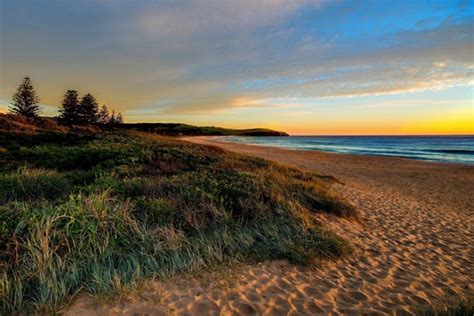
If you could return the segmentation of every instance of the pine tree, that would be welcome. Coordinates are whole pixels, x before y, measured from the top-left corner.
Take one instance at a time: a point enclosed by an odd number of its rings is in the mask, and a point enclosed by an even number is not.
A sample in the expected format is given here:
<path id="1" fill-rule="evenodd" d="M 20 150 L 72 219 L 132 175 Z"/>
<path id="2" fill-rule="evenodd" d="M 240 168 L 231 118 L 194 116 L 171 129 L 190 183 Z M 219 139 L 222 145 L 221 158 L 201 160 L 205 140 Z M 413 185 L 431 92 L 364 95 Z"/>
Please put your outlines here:
<path id="1" fill-rule="evenodd" d="M 80 102 L 79 111 L 80 122 L 83 123 L 90 124 L 94 124 L 98 122 L 98 104 L 94 97 L 90 94 L 89 93 L 85 95 L 84 95 Z"/>
<path id="2" fill-rule="evenodd" d="M 110 119 L 110 115 L 106 105 L 103 105 L 100 111 L 99 110 L 98 119 L 98 123 L 100 124 L 104 124 L 104 125 L 109 123 Z"/>
<path id="3" fill-rule="evenodd" d="M 9 109 L 12 114 L 24 116 L 28 118 L 37 118 L 41 112 L 40 110 L 39 99 L 32 85 L 31 81 L 29 77 L 25 77 L 23 81 L 18 88 L 16 93 L 13 96 L 11 105 Z"/>
<path id="4" fill-rule="evenodd" d="M 116 124 L 122 124 L 123 122 L 123 118 L 121 112 L 120 114 L 120 111 L 116 117 Z"/>
<path id="5" fill-rule="evenodd" d="M 113 109 L 110 116 L 109 120 L 109 124 L 112 125 L 117 125 L 123 123 L 123 118 L 121 113 L 116 114 L 115 110 Z"/>
<path id="6" fill-rule="evenodd" d="M 116 116 L 115 111 L 113 108 L 112 111 L 109 117 L 109 119 L 108 124 L 113 125 L 115 125 L 116 120 Z"/>
<path id="7" fill-rule="evenodd" d="M 78 92 L 74 90 L 67 90 L 64 96 L 61 104 L 62 108 L 58 111 L 62 114 L 60 114 L 59 119 L 63 122 L 68 124 L 81 123 L 80 110 L 80 105 L 79 101 Z"/>

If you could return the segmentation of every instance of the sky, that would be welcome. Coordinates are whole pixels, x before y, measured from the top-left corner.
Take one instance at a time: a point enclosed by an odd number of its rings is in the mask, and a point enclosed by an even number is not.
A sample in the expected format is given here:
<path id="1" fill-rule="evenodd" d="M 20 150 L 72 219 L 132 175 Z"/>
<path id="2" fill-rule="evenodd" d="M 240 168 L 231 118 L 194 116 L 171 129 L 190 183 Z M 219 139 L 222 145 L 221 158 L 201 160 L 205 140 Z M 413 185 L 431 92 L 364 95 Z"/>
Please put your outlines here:
<path id="1" fill-rule="evenodd" d="M 5 112 L 13 94 L 24 76 L 30 76 L 41 100 L 44 115 L 56 115 L 62 96 L 67 89 L 77 89 L 80 94 L 91 93 L 103 104 L 122 112 L 126 122 L 181 122 L 190 124 L 236 128 L 264 127 L 282 130 L 294 135 L 386 134 L 474 134 L 474 105 L 473 101 L 474 65 L 474 0 L 415 1 L 271 0 L 169 0 L 0 0 L 0 112 Z"/>

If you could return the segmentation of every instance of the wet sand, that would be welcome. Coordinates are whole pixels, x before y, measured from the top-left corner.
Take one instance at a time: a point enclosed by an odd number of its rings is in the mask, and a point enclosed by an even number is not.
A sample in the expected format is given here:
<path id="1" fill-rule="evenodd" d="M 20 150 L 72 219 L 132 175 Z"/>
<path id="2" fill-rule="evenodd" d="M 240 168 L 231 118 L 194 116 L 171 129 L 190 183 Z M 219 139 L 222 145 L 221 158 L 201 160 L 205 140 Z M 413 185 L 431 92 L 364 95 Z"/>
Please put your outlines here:
<path id="1" fill-rule="evenodd" d="M 360 223 L 324 216 L 320 218 L 326 225 L 350 241 L 354 248 L 354 253 L 346 258 L 314 268 L 293 266 L 285 262 L 267 262 L 257 265 L 238 265 L 196 275 L 179 276 L 169 281 L 148 281 L 139 295 L 134 295 L 106 304 L 95 304 L 94 298 L 81 298 L 67 311 L 67 315 L 159 315 L 163 314 L 196 315 L 310 315 L 319 314 L 323 315 L 398 314 L 409 313 L 433 303 L 443 303 L 453 298 L 474 295 L 474 166 L 434 163 L 397 158 L 337 154 L 312 151 L 294 151 L 282 149 L 220 142 L 211 137 L 194 137 L 184 139 L 196 143 L 219 146 L 227 150 L 269 159 L 291 166 L 338 178 L 343 183 L 335 185 L 335 190 L 355 205 L 360 214 Z"/>

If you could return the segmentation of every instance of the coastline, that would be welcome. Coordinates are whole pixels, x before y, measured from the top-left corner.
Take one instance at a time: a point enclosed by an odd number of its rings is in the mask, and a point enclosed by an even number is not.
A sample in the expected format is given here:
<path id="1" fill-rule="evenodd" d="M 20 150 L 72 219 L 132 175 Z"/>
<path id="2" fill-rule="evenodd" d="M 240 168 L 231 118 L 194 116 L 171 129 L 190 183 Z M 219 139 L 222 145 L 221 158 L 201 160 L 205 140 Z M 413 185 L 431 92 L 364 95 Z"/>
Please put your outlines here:
<path id="1" fill-rule="evenodd" d="M 448 208 L 459 208 L 474 215 L 474 166 L 472 165 L 437 162 L 397 157 L 374 156 L 353 154 L 323 152 L 315 150 L 297 150 L 249 144 L 244 144 L 220 141 L 212 136 L 201 136 L 199 137 L 184 137 L 183 140 L 199 144 L 217 146 L 230 151 L 251 155 L 276 161 L 279 163 L 321 174 L 334 176 L 344 183 L 370 190 L 382 186 L 400 191 L 400 193 L 423 199 L 430 196 Z"/>
<path id="2" fill-rule="evenodd" d="M 332 314 L 356 315 L 365 313 L 386 314 L 415 313 L 418 309 L 474 294 L 474 186 L 474 166 L 436 163 L 400 158 L 368 156 L 282 149 L 217 141 L 211 137 L 188 137 L 182 139 L 189 142 L 220 147 L 226 150 L 273 160 L 279 163 L 322 174 L 336 177 L 341 183 L 334 185 L 334 189 L 356 207 L 360 215 L 360 223 L 324 215 L 318 217 L 325 225 L 349 241 L 354 249 L 353 254 L 341 260 L 316 267 L 301 267 L 278 261 L 224 267 L 194 275 L 179 275 L 170 280 L 148 280 L 140 293 L 105 304 L 91 305 L 90 298 L 78 300 L 65 314 L 70 315 L 138 314 L 206 315 L 219 314 Z"/>
<path id="3" fill-rule="evenodd" d="M 396 158 L 413 160 L 432 163 L 438 163 L 452 165 L 467 165 L 474 166 L 474 162 L 467 162 L 463 160 L 456 160 L 429 158 L 414 154 L 415 155 L 409 155 L 408 153 L 390 154 L 379 153 L 370 151 L 361 152 L 356 150 L 352 151 L 343 152 L 336 150 L 323 150 L 316 148 L 309 148 L 305 147 L 299 148 L 297 146 L 293 147 L 278 146 L 281 144 L 264 143 L 241 142 L 229 140 L 223 136 L 205 135 L 200 136 L 192 136 L 192 138 L 199 139 L 199 138 L 206 139 L 213 142 L 224 143 L 239 144 L 264 147 L 276 148 L 294 151 L 312 151 L 321 153 L 338 154 L 360 156 Z M 383 137 L 396 138 L 398 137 L 403 138 L 436 137 L 448 138 L 450 137 L 457 138 L 464 137 L 470 139 L 474 137 L 474 135 L 391 135 L 362 135 L 358 136 L 354 135 L 350 135 L 344 136 L 340 135 L 330 136 L 324 135 L 315 137 L 320 138 L 341 138 L 345 139 L 350 138 L 378 138 Z M 440 149 L 438 153 L 453 153 L 458 154 L 467 152 L 472 153 L 472 150 L 444 149 Z M 289 136 L 294 138 L 305 137 L 313 138 L 315 136 L 306 136 L 298 135 L 296 136 Z M 183 136 L 182 139 L 190 138 L 190 136 Z M 267 137 L 256 137 L 259 139 L 264 139 Z M 428 152 L 436 152 L 436 150 L 428 150 Z"/>

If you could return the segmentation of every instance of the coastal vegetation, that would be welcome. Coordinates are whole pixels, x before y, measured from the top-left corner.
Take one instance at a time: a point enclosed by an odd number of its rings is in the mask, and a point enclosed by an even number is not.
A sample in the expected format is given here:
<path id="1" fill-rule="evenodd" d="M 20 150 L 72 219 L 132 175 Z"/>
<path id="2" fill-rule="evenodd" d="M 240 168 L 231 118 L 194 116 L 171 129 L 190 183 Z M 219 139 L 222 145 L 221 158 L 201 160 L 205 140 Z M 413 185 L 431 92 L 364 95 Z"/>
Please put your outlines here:
<path id="1" fill-rule="evenodd" d="M 423 316 L 470 316 L 474 315 L 474 298 L 471 297 L 459 300 L 458 300 L 446 305 L 440 305 L 430 306 L 429 308 L 419 311 L 416 315 Z"/>
<path id="2" fill-rule="evenodd" d="M 80 290 L 95 293 L 116 293 L 146 277 L 166 278 L 176 273 L 194 271 L 236 261 L 260 261 L 270 259 L 285 259 L 296 264 L 310 264 L 320 259 L 340 257 L 348 248 L 344 241 L 317 223 L 316 214 L 320 212 L 351 218 L 356 218 L 356 212 L 351 205 L 333 193 L 330 187 L 334 179 L 283 167 L 265 160 L 229 153 L 212 146 L 201 146 L 154 134 L 122 129 L 102 129 L 96 126 L 66 126 L 42 117 L 34 121 L 10 115 L 0 115 L 0 304 L 0 313 L 14 313 L 20 311 L 48 312 L 57 310 L 71 301 Z"/>
<path id="3" fill-rule="evenodd" d="M 37 118 L 41 112 L 39 102 L 39 98 L 36 93 L 34 89 L 30 78 L 26 76 L 18 88 L 16 93 L 13 95 L 11 105 L 9 109 L 11 113 L 22 116 L 29 119 L 33 118 Z"/>
<path id="4" fill-rule="evenodd" d="M 64 124 L 90 124 L 113 125 L 121 124 L 123 120 L 121 113 L 115 114 L 115 111 L 109 113 L 107 106 L 103 105 L 99 110 L 98 104 L 95 98 L 89 93 L 85 95 L 79 101 L 78 92 L 75 90 L 67 90 L 64 96 L 59 110 L 60 114 L 58 118 L 59 121 Z"/>
<path id="5" fill-rule="evenodd" d="M 203 135 L 218 136 L 231 136 L 229 135 L 238 136 L 288 136 L 287 133 L 264 128 L 242 129 L 232 129 L 209 126 L 200 127 L 186 124 L 176 123 L 129 123 L 117 125 L 117 127 L 129 130 L 134 130 L 171 136 L 199 136 Z"/>
<path id="6" fill-rule="evenodd" d="M 287 133 L 263 128 L 241 129 L 230 129 L 211 126 L 202 127 L 178 123 L 141 123 L 127 124 L 123 123 L 123 117 L 120 112 L 116 114 L 115 110 L 109 111 L 106 104 L 99 108 L 97 100 L 89 92 L 80 99 L 79 94 L 76 90 L 68 89 L 64 95 L 59 108 L 59 115 L 48 122 L 59 123 L 63 125 L 80 127 L 86 125 L 108 127 L 112 126 L 116 128 L 139 131 L 171 136 L 223 135 L 252 136 L 288 136 Z M 12 98 L 12 102 L 9 109 L 11 114 L 19 116 L 40 126 L 44 119 L 40 118 L 41 111 L 40 100 L 35 90 L 29 77 L 25 77 Z M 10 122 L 4 116 L 2 124 L 16 124 L 16 121 Z"/>
<path id="7" fill-rule="evenodd" d="M 115 114 L 114 110 L 110 114 L 105 104 L 99 109 L 96 99 L 89 93 L 85 94 L 79 101 L 79 93 L 75 90 L 67 90 L 63 98 L 57 119 L 60 123 L 69 125 L 73 124 L 80 125 L 88 124 L 115 125 L 122 123 L 123 119 L 121 113 Z M 13 97 L 9 109 L 12 114 L 34 121 L 40 119 L 41 110 L 40 99 L 35 90 L 29 77 L 25 77 Z"/>

